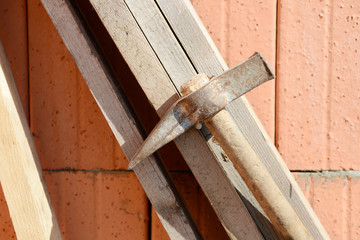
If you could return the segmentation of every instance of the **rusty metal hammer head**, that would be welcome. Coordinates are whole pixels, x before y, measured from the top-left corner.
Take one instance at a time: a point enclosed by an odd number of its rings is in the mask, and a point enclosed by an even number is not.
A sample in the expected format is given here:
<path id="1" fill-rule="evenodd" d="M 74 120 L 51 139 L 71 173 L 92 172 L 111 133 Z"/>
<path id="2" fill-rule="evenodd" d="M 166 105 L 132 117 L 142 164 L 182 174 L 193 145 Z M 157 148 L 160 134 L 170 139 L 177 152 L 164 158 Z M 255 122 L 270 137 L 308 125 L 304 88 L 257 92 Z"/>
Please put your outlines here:
<path id="1" fill-rule="evenodd" d="M 139 162 L 167 143 L 173 140 L 197 123 L 214 115 L 221 110 L 228 104 L 242 95 L 265 82 L 275 77 L 270 67 L 261 54 L 257 53 L 251 57 L 238 65 L 228 70 L 205 85 L 198 90 L 191 93 L 175 102 L 156 126 L 142 145 L 129 164 L 130 169 L 134 168 Z"/>

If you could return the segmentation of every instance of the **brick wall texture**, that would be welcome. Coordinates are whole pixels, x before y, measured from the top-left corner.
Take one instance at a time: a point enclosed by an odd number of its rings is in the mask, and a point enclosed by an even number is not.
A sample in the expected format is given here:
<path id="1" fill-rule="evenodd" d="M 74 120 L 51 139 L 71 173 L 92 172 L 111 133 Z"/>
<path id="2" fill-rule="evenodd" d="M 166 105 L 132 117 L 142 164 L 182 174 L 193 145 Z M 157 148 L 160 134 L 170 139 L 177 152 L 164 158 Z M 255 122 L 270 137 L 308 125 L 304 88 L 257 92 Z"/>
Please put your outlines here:
<path id="1" fill-rule="evenodd" d="M 232 66 L 245 59 L 255 51 L 261 52 L 276 71 L 277 80 L 268 82 L 246 95 L 258 116 L 332 239 L 360 239 L 360 79 L 359 53 L 360 49 L 360 0 L 315 0 L 303 1 L 281 0 L 192 0 L 193 5 L 228 65 Z M 169 239 L 158 219 L 134 173 L 127 170 L 127 159 L 115 139 L 74 62 L 51 22 L 39 0 L 0 0 L 0 37 L 6 49 L 33 135 L 51 197 L 64 239 Z M 208 239 L 227 239 L 226 233 L 217 220 L 195 179 L 186 171 L 176 171 L 172 174 L 202 233 Z M 16 239 L 4 196 L 0 190 L 0 239 Z"/>

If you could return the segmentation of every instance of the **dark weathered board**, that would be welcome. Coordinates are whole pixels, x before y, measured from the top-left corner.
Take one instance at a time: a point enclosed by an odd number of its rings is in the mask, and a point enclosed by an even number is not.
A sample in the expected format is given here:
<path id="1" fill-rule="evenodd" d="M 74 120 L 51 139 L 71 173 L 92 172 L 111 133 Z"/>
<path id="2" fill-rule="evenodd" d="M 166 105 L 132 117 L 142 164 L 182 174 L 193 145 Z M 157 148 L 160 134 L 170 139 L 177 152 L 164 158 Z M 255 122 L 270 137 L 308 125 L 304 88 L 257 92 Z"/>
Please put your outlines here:
<path id="1" fill-rule="evenodd" d="M 129 1 L 125 0 L 131 12 L 135 16 L 137 22 L 169 76 L 171 81 L 177 90 L 189 79 L 195 75 L 198 71 L 189 60 L 186 53 L 177 39 L 158 6 L 153 0 L 135 0 Z M 203 162 L 195 163 L 192 159 L 187 160 L 188 164 L 208 197 L 213 203 L 215 209 L 222 207 L 216 204 L 217 194 L 218 190 L 215 182 L 208 181 L 213 177 L 204 178 L 200 176 L 215 174 L 211 171 L 206 174 L 207 167 L 211 161 L 218 161 L 219 164 L 212 163 L 221 169 L 225 169 L 228 178 L 236 188 L 261 232 L 268 239 L 278 239 L 279 235 L 274 229 L 270 222 L 238 173 L 234 168 L 230 161 L 224 161 L 225 152 L 211 139 L 207 142 L 211 149 L 206 148 L 194 151 L 202 152 L 197 154 L 197 159 Z M 235 232 L 239 226 L 233 226 L 234 222 L 231 222 L 231 218 L 220 219 L 228 231 Z M 209 159 L 204 153 L 211 152 L 216 156 Z M 224 180 L 220 185 L 223 186 L 228 186 L 228 180 Z M 228 194 L 223 197 L 231 195 L 231 189 L 227 189 Z M 240 211 L 229 208 L 227 210 L 233 212 Z M 239 208 L 239 205 L 229 205 L 235 208 Z M 196 36 L 191 36 L 192 39 L 196 39 Z M 157 78 L 156 83 L 161 82 Z M 226 215 L 228 213 L 224 212 L 222 214 Z M 189 150 L 185 149 L 185 152 Z"/>
<path id="2" fill-rule="evenodd" d="M 128 158 L 133 155 L 142 142 L 142 138 L 126 105 L 116 89 L 107 68 L 102 61 L 94 46 L 82 25 L 71 4 L 64 0 L 41 0 L 59 33 L 74 59 L 77 65 L 101 109 L 115 136 Z M 196 228 L 194 226 L 175 190 L 171 181 L 163 167 L 154 157 L 149 157 L 145 162 L 134 169 L 146 193 L 157 212 L 165 228 L 172 239 L 201 239 Z"/>

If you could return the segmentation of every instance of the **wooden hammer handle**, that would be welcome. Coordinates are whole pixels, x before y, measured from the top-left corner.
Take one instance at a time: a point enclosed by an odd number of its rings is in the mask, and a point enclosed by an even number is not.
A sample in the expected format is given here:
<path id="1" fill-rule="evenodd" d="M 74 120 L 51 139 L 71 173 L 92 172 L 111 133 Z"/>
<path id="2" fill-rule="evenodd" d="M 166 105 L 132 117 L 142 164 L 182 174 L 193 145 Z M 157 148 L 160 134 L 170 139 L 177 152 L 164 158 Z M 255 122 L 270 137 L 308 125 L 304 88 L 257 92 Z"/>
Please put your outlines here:
<path id="1" fill-rule="evenodd" d="M 205 121 L 206 125 L 232 162 L 235 168 L 239 173 L 248 187 L 251 191 L 277 230 L 283 235 L 285 239 L 302 239 L 307 240 L 312 238 L 303 224 L 285 197 L 280 190 L 267 170 L 243 135 L 230 115 L 226 110 L 222 110 L 212 118 Z"/>
<path id="2" fill-rule="evenodd" d="M 244 181 L 267 215 L 272 223 L 278 231 L 286 239 L 307 240 L 312 238 L 296 213 L 280 190 L 267 170 L 250 145 L 231 116 L 226 110 L 222 110 L 212 117 L 204 121 L 216 140 L 223 149 Z M 181 88 L 181 94 L 186 95 L 197 90 L 207 83 L 210 79 L 204 74 L 198 74 L 187 82 Z"/>

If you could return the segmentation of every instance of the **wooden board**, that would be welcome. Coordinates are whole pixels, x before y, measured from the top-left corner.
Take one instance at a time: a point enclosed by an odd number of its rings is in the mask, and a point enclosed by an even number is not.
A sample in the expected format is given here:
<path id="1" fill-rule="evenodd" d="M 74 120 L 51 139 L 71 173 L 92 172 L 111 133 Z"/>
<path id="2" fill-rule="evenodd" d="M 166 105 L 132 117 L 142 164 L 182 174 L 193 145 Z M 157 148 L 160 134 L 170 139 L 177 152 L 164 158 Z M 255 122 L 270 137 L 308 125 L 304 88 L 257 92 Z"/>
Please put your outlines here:
<path id="1" fill-rule="evenodd" d="M 27 34 L 27 23 L 26 0 L 12 1 L 0 0 L 0 38 L 3 43 L 5 49 L 11 66 L 16 84 L 21 100 L 23 108 L 27 117 L 29 116 L 28 111 L 29 107 L 28 96 L 28 73 Z M 0 239 L 14 239 L 16 236 L 2 189 L 0 189 L 0 210 L 1 214 L 0 229 Z M 13 31 L 13 29 L 17 29 L 17 31 Z"/>
<path id="2" fill-rule="evenodd" d="M 193 175 L 190 171 L 174 171 L 170 173 L 179 191 L 185 202 L 189 206 L 189 210 L 193 217 L 204 239 L 209 240 L 230 240 L 225 230 L 222 226 L 218 218 L 212 208 L 210 203 L 197 182 Z M 162 226 L 154 210 L 152 209 L 151 239 L 156 240 L 168 240 L 166 232 Z"/>
<path id="3" fill-rule="evenodd" d="M 184 82 L 196 74 L 196 70 L 188 59 L 180 44 L 176 40 L 176 39 L 157 6 L 153 1 L 125 1 L 138 23 L 162 64 L 165 68 L 176 88 L 179 89 Z M 237 187 L 237 191 L 241 192 L 241 197 L 245 196 L 246 200 L 244 201 L 253 218 L 263 234 L 269 238 L 273 237 L 277 238 L 278 236 L 269 221 L 241 178 L 230 162 L 224 162 L 224 154 L 221 148 L 216 145 L 212 141 L 208 141 L 212 151 L 216 154 L 217 159 L 224 167 L 228 169 L 228 174 Z M 209 188 L 210 185 L 207 179 L 201 179 L 201 171 L 204 176 L 205 174 L 202 165 L 196 161 L 188 160 L 189 165 L 197 166 L 200 170 L 192 169 L 197 178 L 202 184 L 203 188 Z M 215 188 L 206 191 L 211 198 L 211 193 Z M 205 166 L 208 164 L 207 160 L 203 160 Z M 196 175 L 198 171 L 200 175 Z M 216 159 L 212 158 L 213 162 Z"/>
<path id="4" fill-rule="evenodd" d="M 298 214 L 302 214 L 302 219 L 306 224 L 308 228 L 312 228 L 313 235 L 323 235 L 326 239 L 326 234 L 323 230 L 323 228 L 299 189 L 287 168 L 283 162 L 257 118 L 251 109 L 245 98 L 231 105 L 228 109 L 233 115 L 239 126 L 255 149 L 274 178 L 283 193 L 294 207 Z M 170 24 L 177 37 L 181 42 L 181 46 L 185 49 L 190 58 L 191 63 L 195 66 L 198 71 L 205 72 L 211 75 L 217 75 L 227 68 L 204 29 L 200 24 L 197 17 L 189 2 L 181 2 L 157 1 L 167 20 Z M 155 39 L 161 38 L 150 45 L 155 49 L 158 42 L 164 45 L 172 46 L 174 45 L 164 43 L 162 38 L 163 34 L 156 34 Z M 157 16 L 155 14 L 149 15 L 144 17 L 138 17 L 137 22 L 141 25 L 141 19 L 145 18 L 144 22 L 148 22 Z M 234 173 L 231 166 L 225 166 L 230 176 Z M 161 62 L 166 67 L 168 59 Z M 234 185 L 241 187 L 238 183 L 238 181 L 234 181 Z M 127 2 L 131 10 L 132 1 Z M 147 39 L 151 42 L 151 38 L 146 34 Z M 199 32 L 205 33 L 199 36 Z M 208 41 L 208 45 L 203 43 Z M 177 65 L 181 61 L 177 60 Z M 143 29 L 145 33 L 146 28 Z M 269 157 L 272 159 L 270 162 Z"/>
<path id="5" fill-rule="evenodd" d="M 15 230 L 18 239 L 62 239 L 60 230 L 49 197 L 32 137 L 21 102 L 5 51 L 0 41 L 0 116 L 1 120 L 0 131 L 1 138 L 0 145 L 0 179 Z"/>
<path id="6" fill-rule="evenodd" d="M 61 36 L 65 44 L 68 48 L 99 106 L 110 126 L 117 140 L 127 156 L 131 157 L 140 145 L 142 139 L 131 115 L 126 105 L 121 97 L 117 92 L 109 73 L 99 56 L 85 30 L 82 26 L 72 6 L 66 0 L 43 0 L 42 2 Z M 199 235 L 181 202 L 166 172 L 163 168 L 161 164 L 157 162 L 155 158 L 151 157 L 146 161 L 134 170 L 135 171 L 146 193 L 157 212 L 165 228 L 172 239 L 198 239 Z"/>
<path id="7" fill-rule="evenodd" d="M 139 26 L 168 74 L 175 88 L 179 90 L 182 84 L 195 75 L 197 71 L 187 57 L 181 45 L 177 40 L 163 15 L 154 1 L 140 1 L 142 0 L 129 1 L 125 1 L 131 12 L 134 16 Z M 196 160 L 187 160 L 188 164 L 191 168 L 205 192 L 213 203 L 214 208 L 217 209 L 216 201 L 217 193 L 214 198 L 212 195 L 218 191 L 216 186 L 210 187 L 215 183 L 211 181 L 212 177 L 206 178 L 201 178 L 209 174 L 222 174 L 218 172 L 214 173 L 205 172 L 209 163 L 216 160 L 221 164 L 214 164 L 221 166 L 225 169 L 230 180 L 237 189 L 247 208 L 263 235 L 269 238 L 278 238 L 279 236 L 271 224 L 258 203 L 251 193 L 242 179 L 229 161 L 223 161 L 226 155 L 220 147 L 211 138 L 208 143 L 212 152 L 216 158 L 199 158 L 203 153 L 198 154 Z M 232 222 L 227 225 L 224 218 L 223 223 L 227 229 L 231 229 Z M 228 181 L 224 180 L 221 185 L 228 186 Z M 209 150 L 205 147 L 201 151 L 208 152 Z M 156 84 L 160 83 L 158 78 Z M 192 140 L 186 139 L 192 143 Z M 203 141 L 201 138 L 197 140 Z M 189 149 L 184 150 L 189 152 Z M 234 226 L 235 229 L 239 226 Z M 198 161 L 204 161 L 199 163 Z M 227 190 L 230 192 L 233 190 Z"/>
<path id="8" fill-rule="evenodd" d="M 179 81 L 185 81 L 195 74 L 194 69 L 186 58 L 177 58 L 185 63 L 175 63 L 169 60 L 177 55 L 186 56 L 173 35 L 154 2 L 150 1 L 129 1 L 125 3 L 121 1 L 110 1 L 90 0 L 93 6 L 133 73 L 153 106 L 161 117 L 167 107 L 177 99 L 177 93 L 170 81 L 168 75 L 175 76 L 179 88 Z M 188 165 L 207 196 L 229 236 L 234 239 L 250 238 L 255 239 L 261 239 L 262 237 L 256 225 L 251 218 L 245 206 L 236 192 L 226 175 L 199 132 L 192 130 L 175 141 Z M 161 38 L 157 38 L 159 45 L 153 45 L 157 47 L 154 51 L 147 41 L 147 37 L 152 37 L 152 35 L 143 35 L 136 22 L 128 8 L 138 8 L 137 14 L 133 13 L 135 17 L 141 14 L 145 18 L 140 21 L 155 23 L 155 25 L 147 24 L 149 28 L 153 27 L 162 28 L 163 38 L 169 38 L 173 41 L 166 41 Z M 160 63 L 157 57 L 159 54 L 168 56 L 168 60 Z M 166 73 L 163 67 L 169 63 Z M 167 54 L 167 49 L 171 49 L 172 53 Z M 166 47 L 161 48 L 159 44 L 165 44 Z M 164 23 L 157 27 L 156 23 Z M 238 216 L 242 216 L 240 224 Z M 182 70 L 176 67 L 182 65 Z"/>
<path id="9" fill-rule="evenodd" d="M 281 157 L 244 96 L 228 106 L 227 109 L 231 114 L 241 130 L 249 142 L 265 165 L 277 184 L 305 225 L 314 237 L 320 239 L 327 239 L 328 237 L 326 232 L 301 191 Z M 205 72 L 209 75 L 218 75 L 226 69 L 227 67 L 197 15 L 190 2 L 186 0 L 181 1 L 167 0 L 159 0 L 157 3 L 163 13 L 187 54 L 189 59 L 198 71 Z"/>

